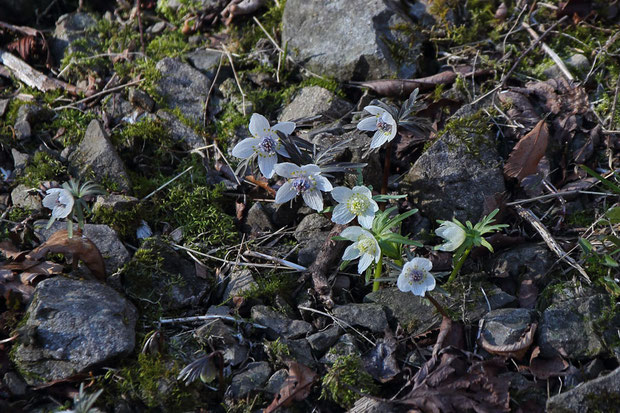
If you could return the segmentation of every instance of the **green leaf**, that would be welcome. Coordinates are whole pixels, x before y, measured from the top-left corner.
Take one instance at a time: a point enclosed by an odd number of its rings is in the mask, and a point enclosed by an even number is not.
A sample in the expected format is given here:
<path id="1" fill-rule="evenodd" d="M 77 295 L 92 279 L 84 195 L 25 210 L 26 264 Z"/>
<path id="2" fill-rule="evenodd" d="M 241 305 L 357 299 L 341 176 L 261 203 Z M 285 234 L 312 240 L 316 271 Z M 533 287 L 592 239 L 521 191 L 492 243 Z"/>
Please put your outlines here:
<path id="1" fill-rule="evenodd" d="M 607 216 L 612 224 L 615 224 L 620 223 L 620 207 L 616 207 L 609 209 L 606 213 Z"/>
<path id="2" fill-rule="evenodd" d="M 604 256 L 603 264 L 610 267 L 617 268 L 619 265 L 617 261 L 616 261 L 610 256 L 606 254 Z"/>
<path id="3" fill-rule="evenodd" d="M 482 238 L 481 238 L 480 242 L 482 246 L 486 247 L 489 251 L 494 252 L 493 248 L 489 242 L 486 239 Z"/>
<path id="4" fill-rule="evenodd" d="M 388 241 L 382 240 L 378 240 L 379 246 L 380 244 L 381 251 L 383 254 L 393 259 L 399 259 L 401 256 L 401 251 L 397 244 Z"/>
<path id="5" fill-rule="evenodd" d="M 604 177 L 588 167 L 584 165 L 579 165 L 580 167 L 590 175 L 598 179 L 602 184 L 618 194 L 620 194 L 620 187 L 605 178 Z"/>
<path id="6" fill-rule="evenodd" d="M 371 198 L 377 202 L 385 202 L 389 200 L 395 200 L 402 199 L 407 197 L 407 195 L 391 195 L 379 194 L 381 195 L 376 195 Z"/>
<path id="7" fill-rule="evenodd" d="M 340 236 L 334 236 L 330 239 L 337 241 L 352 241 L 344 237 Z"/>
<path id="8" fill-rule="evenodd" d="M 414 245 L 420 247 L 424 245 L 418 241 L 415 241 L 401 235 L 400 234 L 391 232 L 385 235 L 382 235 L 381 238 L 382 239 L 386 241 L 393 242 L 400 244 L 407 245 Z"/>
<path id="9" fill-rule="evenodd" d="M 583 252 L 589 253 L 593 252 L 593 247 L 592 245 L 587 239 L 579 237 L 581 238 L 578 239 L 578 243 L 580 247 L 585 251 Z"/>
<path id="10" fill-rule="evenodd" d="M 418 210 L 417 209 L 413 209 L 411 210 L 406 212 L 398 215 L 387 223 L 386 225 L 386 229 L 388 229 L 392 228 L 410 216 L 418 212 Z"/>

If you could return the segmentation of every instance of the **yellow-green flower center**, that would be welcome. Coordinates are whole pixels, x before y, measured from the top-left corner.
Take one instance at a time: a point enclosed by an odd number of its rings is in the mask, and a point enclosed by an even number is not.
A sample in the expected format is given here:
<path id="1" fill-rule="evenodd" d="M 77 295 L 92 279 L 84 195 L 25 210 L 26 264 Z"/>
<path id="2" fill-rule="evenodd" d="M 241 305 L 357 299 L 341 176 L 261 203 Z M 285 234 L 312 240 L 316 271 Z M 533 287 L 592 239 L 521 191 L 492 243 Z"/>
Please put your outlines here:
<path id="1" fill-rule="evenodd" d="M 347 208 L 352 214 L 358 215 L 362 214 L 368 207 L 370 203 L 367 197 L 363 194 L 355 193 L 347 201 Z"/>
<path id="2" fill-rule="evenodd" d="M 363 237 L 358 240 L 358 242 L 357 249 L 363 254 L 367 254 L 374 255 L 376 251 L 376 246 L 375 242 L 372 238 L 368 237 Z"/>
<path id="3" fill-rule="evenodd" d="M 425 277 L 425 272 L 422 270 L 418 268 L 413 268 L 409 267 L 406 271 L 405 275 L 409 285 L 418 284 L 422 282 L 422 281 Z"/>

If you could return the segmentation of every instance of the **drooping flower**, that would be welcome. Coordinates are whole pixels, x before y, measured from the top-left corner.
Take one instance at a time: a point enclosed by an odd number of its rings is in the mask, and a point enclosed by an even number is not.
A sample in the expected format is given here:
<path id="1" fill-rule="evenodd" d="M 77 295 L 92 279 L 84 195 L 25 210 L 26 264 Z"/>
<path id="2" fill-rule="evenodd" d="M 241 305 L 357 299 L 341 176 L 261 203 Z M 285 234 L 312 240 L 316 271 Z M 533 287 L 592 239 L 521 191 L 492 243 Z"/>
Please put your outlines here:
<path id="1" fill-rule="evenodd" d="M 445 239 L 446 242 L 435 248 L 442 251 L 454 251 L 462 245 L 466 238 L 466 233 L 464 229 L 456 223 L 451 221 L 443 221 L 440 226 L 435 232 L 438 236 Z"/>
<path id="2" fill-rule="evenodd" d="M 379 209 L 378 204 L 372 198 L 372 192 L 366 186 L 356 186 L 352 189 L 341 186 L 333 189 L 331 193 L 332 197 L 339 203 L 334 209 L 332 216 L 332 221 L 338 224 L 345 224 L 351 222 L 356 216 L 361 226 L 365 228 L 371 228 L 375 214 Z"/>
<path id="3" fill-rule="evenodd" d="M 62 188 L 52 188 L 47 190 L 46 195 L 42 202 L 43 206 L 52 210 L 52 218 L 57 219 L 67 217 L 72 211 L 74 204 L 74 198 L 69 190 Z"/>
<path id="4" fill-rule="evenodd" d="M 404 292 L 411 292 L 415 295 L 424 297 L 426 292 L 434 289 L 436 284 L 435 279 L 430 272 L 432 266 L 432 262 L 425 258 L 417 257 L 406 263 L 405 263 L 397 281 L 397 285 L 400 290 Z"/>
<path id="5" fill-rule="evenodd" d="M 392 115 L 381 107 L 371 105 L 363 108 L 373 116 L 362 119 L 357 125 L 357 129 L 364 131 L 376 131 L 371 141 L 370 146 L 371 149 L 380 147 L 386 142 L 391 141 L 396 136 L 397 130 L 397 124 Z"/>
<path id="6" fill-rule="evenodd" d="M 289 180 L 278 189 L 275 198 L 275 203 L 281 204 L 289 201 L 301 194 L 306 204 L 313 209 L 319 211 L 323 210 L 323 198 L 321 191 L 326 192 L 330 192 L 333 188 L 328 179 L 321 175 L 321 171 L 320 167 L 314 164 L 305 165 L 301 167 L 288 162 L 275 165 L 274 169 L 277 174 Z"/>
<path id="7" fill-rule="evenodd" d="M 258 165 L 261 172 L 266 178 L 272 178 L 274 171 L 274 167 L 277 162 L 277 153 L 285 157 L 289 157 L 288 153 L 280 141 L 277 130 L 289 136 L 294 130 L 296 126 L 294 122 L 281 122 L 271 126 L 266 118 L 260 114 L 254 113 L 251 117 L 249 127 L 252 137 L 244 139 L 235 146 L 232 151 L 233 156 L 240 158 L 248 158 L 254 155 L 258 156 Z"/>
<path id="8" fill-rule="evenodd" d="M 360 257 L 358 264 L 358 273 L 361 274 L 371 265 L 373 260 L 377 263 L 381 257 L 381 250 L 378 242 L 371 232 L 357 226 L 353 226 L 344 229 L 340 235 L 340 236 L 354 242 L 353 244 L 347 247 L 344 252 L 343 257 L 344 260 L 353 260 Z"/>

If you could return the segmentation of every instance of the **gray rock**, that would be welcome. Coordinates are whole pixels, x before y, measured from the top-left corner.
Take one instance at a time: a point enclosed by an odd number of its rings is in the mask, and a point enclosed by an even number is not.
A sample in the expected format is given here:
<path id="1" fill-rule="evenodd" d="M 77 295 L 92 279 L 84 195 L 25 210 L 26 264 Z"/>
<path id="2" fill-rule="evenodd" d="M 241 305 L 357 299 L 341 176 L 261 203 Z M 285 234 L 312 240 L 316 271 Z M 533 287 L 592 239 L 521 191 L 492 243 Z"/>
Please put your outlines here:
<path id="1" fill-rule="evenodd" d="M 386 315 L 382 305 L 371 303 L 362 303 L 358 304 L 348 304 L 335 307 L 333 311 L 333 315 L 338 318 L 355 327 L 360 327 L 365 328 L 373 332 L 378 333 L 383 332 L 388 326 Z"/>
<path id="2" fill-rule="evenodd" d="M 484 316 L 485 323 L 481 333 L 482 337 L 490 344 L 494 346 L 511 345 L 518 343 L 522 338 L 530 329 L 531 325 L 537 320 L 537 313 L 533 310 L 522 308 L 516 309 L 500 309 L 491 311 Z"/>
<path id="3" fill-rule="evenodd" d="M 96 24 L 95 18 L 86 13 L 77 12 L 63 15 L 57 20 L 54 34 L 54 38 L 51 44 L 51 49 L 54 56 L 59 63 L 66 53 L 71 53 L 77 51 L 86 51 L 82 48 L 76 47 L 73 43 L 79 39 L 86 39 L 89 45 L 95 45 L 95 39 L 87 35 L 86 30 Z"/>
<path id="4" fill-rule="evenodd" d="M 155 105 L 154 100 L 145 92 L 139 89 L 135 88 L 130 88 L 128 94 L 129 102 L 138 107 L 148 112 L 152 112 Z"/>
<path id="5" fill-rule="evenodd" d="M 338 341 L 320 360 L 321 363 L 330 365 L 334 363 L 339 357 L 353 355 L 361 356 L 361 352 L 356 342 L 355 336 L 347 333 L 342 336 Z"/>
<path id="6" fill-rule="evenodd" d="M 11 152 L 13 158 L 14 168 L 15 172 L 23 170 L 26 166 L 29 159 L 30 159 L 30 155 L 20 152 L 14 148 L 13 149 L 12 147 Z"/>
<path id="7" fill-rule="evenodd" d="M 103 208 L 104 209 L 110 209 L 116 211 L 126 211 L 131 209 L 138 205 L 139 201 L 138 198 L 126 195 L 118 194 L 111 194 L 109 195 L 103 195 L 98 196 L 92 208 L 93 212 L 96 212 Z"/>
<path id="8" fill-rule="evenodd" d="M 283 340 L 283 343 L 287 345 L 290 352 L 291 358 L 300 363 L 305 365 L 309 367 L 313 367 L 316 365 L 316 361 L 312 353 L 312 350 L 307 340 L 303 338 L 302 339 L 290 340 Z"/>
<path id="9" fill-rule="evenodd" d="M 268 307 L 263 305 L 257 305 L 252 307 L 251 314 L 252 319 L 257 323 L 266 326 L 268 330 L 267 334 L 270 339 L 274 340 L 280 337 L 283 337 L 287 339 L 293 339 L 305 336 L 313 330 L 312 325 L 305 321 L 301 320 L 292 320 Z"/>
<path id="10" fill-rule="evenodd" d="M 265 387 L 265 392 L 272 394 L 277 394 L 288 377 L 288 373 L 287 369 L 280 369 L 273 374 L 269 379 Z"/>
<path id="11" fill-rule="evenodd" d="M 229 390 L 229 394 L 232 398 L 237 399 L 245 397 L 254 391 L 262 391 L 264 385 L 270 377 L 272 371 L 268 362 L 260 361 L 262 362 L 253 362 L 248 364 L 245 370 L 237 374 L 232 378 L 232 382 Z"/>
<path id="12" fill-rule="evenodd" d="M 130 189 L 130 181 L 124 164 L 110 141 L 106 132 L 98 120 L 92 120 L 89 125 L 82 140 L 74 152 L 69 156 L 69 160 L 73 167 L 78 170 L 80 176 L 86 176 L 90 173 L 93 173 L 98 181 L 109 180 L 114 182 L 118 185 L 119 189 L 127 191 Z"/>
<path id="13" fill-rule="evenodd" d="M 598 335 L 594 323 L 602 315 L 607 298 L 601 294 L 597 294 L 588 297 L 572 298 L 554 303 L 543 312 L 538 332 L 538 343 L 543 357 L 551 357 L 559 353 L 565 358 L 581 360 L 592 358 L 606 353 L 605 347 Z M 613 326 L 605 326 L 609 329 Z"/>
<path id="14" fill-rule="evenodd" d="M 157 63 L 156 68 L 163 75 L 156 86 L 159 93 L 164 96 L 169 107 L 173 108 L 177 108 L 190 120 L 197 123 L 203 122 L 204 110 L 203 106 L 207 96 L 211 83 L 208 77 L 198 70 L 178 59 L 168 58 L 164 58 Z"/>
<path id="15" fill-rule="evenodd" d="M 37 104 L 24 104 L 18 108 L 16 120 L 19 121 L 24 121 L 28 122 L 33 125 L 42 122 L 50 120 L 54 117 L 54 112 L 48 108 L 42 106 Z"/>
<path id="16" fill-rule="evenodd" d="M 620 389 L 620 367 L 609 374 L 590 381 L 566 392 L 552 397 L 547 400 L 546 411 L 550 413 L 567 413 L 571 412 L 580 413 L 610 412 L 618 410 L 618 389 Z"/>
<path id="17" fill-rule="evenodd" d="M 27 383 L 15 372 L 9 371 L 4 376 L 2 382 L 3 386 L 6 387 L 11 394 L 18 397 L 23 396 L 26 394 L 27 387 Z"/>
<path id="18" fill-rule="evenodd" d="M 196 149 L 205 146 L 206 142 L 204 138 L 198 134 L 191 128 L 183 123 L 175 116 L 164 110 L 159 110 L 156 115 L 160 119 L 161 119 L 168 129 L 169 132 L 172 139 L 190 149 Z"/>
<path id="19" fill-rule="evenodd" d="M 18 141 L 22 142 L 28 140 L 32 135 L 32 129 L 30 123 L 24 120 L 19 120 L 19 119 L 15 122 L 14 127 L 15 136 Z"/>
<path id="20" fill-rule="evenodd" d="M 9 99 L 0 99 L 0 117 L 3 117 L 6 111 L 11 100 Z"/>
<path id="21" fill-rule="evenodd" d="M 111 95 L 108 99 L 104 100 L 103 106 L 108 116 L 116 123 L 122 119 L 128 117 L 132 117 L 132 113 L 135 111 L 131 103 L 123 98 L 123 97 L 120 93 L 116 93 Z"/>
<path id="22" fill-rule="evenodd" d="M 11 199 L 13 206 L 24 208 L 26 209 L 37 210 L 42 208 L 42 203 L 41 198 L 36 192 L 30 193 L 29 190 L 33 189 L 23 184 L 20 184 L 11 191 Z"/>
<path id="23" fill-rule="evenodd" d="M 230 280 L 224 293 L 225 300 L 230 300 L 237 296 L 241 295 L 243 292 L 257 287 L 257 284 L 253 278 L 252 273 L 249 269 L 242 267 L 238 267 L 231 272 L 230 276 Z"/>
<path id="24" fill-rule="evenodd" d="M 574 75 L 585 74 L 590 70 L 591 65 L 587 57 L 582 54 L 577 53 L 563 61 L 573 76 Z M 553 65 L 544 70 L 543 72 L 545 76 L 550 79 L 564 76 L 563 72 L 560 69 L 555 63 Z"/>
<path id="25" fill-rule="evenodd" d="M 200 48 L 189 53 L 186 56 L 189 62 L 197 69 L 204 73 L 209 79 L 213 80 L 217 71 L 218 66 L 223 53 L 215 50 L 208 50 Z M 225 55 L 218 77 L 219 81 L 228 77 L 232 71 L 228 65 Z"/>
<path id="26" fill-rule="evenodd" d="M 320 0 L 289 0 L 285 7 L 282 23 L 283 27 L 282 42 L 288 44 L 288 49 L 294 57 L 312 71 L 331 76 L 339 80 L 362 79 L 375 79 L 391 77 L 400 77 L 409 78 L 416 73 L 416 59 L 420 52 L 420 44 L 409 45 L 394 26 L 410 23 L 392 6 L 382 0 L 333 0 L 327 4 Z M 395 46 L 400 44 L 407 56 L 397 62 L 389 50 L 388 43 Z"/>
<path id="27" fill-rule="evenodd" d="M 313 213 L 304 217 L 295 230 L 294 235 L 299 244 L 300 248 L 298 254 L 298 264 L 308 267 L 313 263 L 321 247 L 326 240 L 333 223 L 325 217 L 317 213 Z"/>
<path id="28" fill-rule="evenodd" d="M 59 276 L 41 282 L 36 287 L 33 299 L 27 311 L 25 327 L 36 329 L 35 343 L 29 344 L 20 344 L 14 354 L 13 360 L 20 370 L 27 373 L 23 378 L 31 385 L 41 384 L 46 381 L 65 378 L 112 362 L 116 359 L 129 355 L 134 349 L 137 312 L 133 305 L 110 287 L 95 281 L 81 281 Z"/>
<path id="29" fill-rule="evenodd" d="M 334 119 L 343 116 L 353 108 L 352 104 L 338 97 L 330 91 L 324 88 L 317 86 L 310 86 L 303 88 L 296 93 L 290 104 L 286 106 L 279 118 L 280 121 L 289 121 L 297 119 L 319 115 L 325 116 L 329 119 Z"/>
<path id="30" fill-rule="evenodd" d="M 380 289 L 365 296 L 365 301 L 381 304 L 388 309 L 388 316 L 395 319 L 406 331 L 416 336 L 440 325 L 441 317 L 427 299 L 402 292 L 394 287 Z M 463 294 L 458 294 L 454 297 L 437 295 L 436 299 L 443 305 L 460 314 L 459 319 L 463 318 L 473 323 L 479 319 L 488 312 L 488 305 L 478 286 L 468 289 L 469 293 L 466 299 L 467 305 L 463 309 Z M 507 294 L 493 285 L 483 285 L 492 310 L 510 305 L 516 301 L 515 297 Z"/>
<path id="31" fill-rule="evenodd" d="M 207 292 L 208 282 L 197 276 L 194 263 L 182 257 L 166 243 L 156 237 L 146 238 L 123 271 L 123 286 L 131 297 L 136 297 L 144 306 L 154 301 L 157 309 L 163 312 L 174 310 L 189 306 L 198 306 Z"/>
<path id="32" fill-rule="evenodd" d="M 455 217 L 463 222 L 467 220 L 475 222 L 481 217 L 485 198 L 505 190 L 500 158 L 490 128 L 484 127 L 485 134 L 458 128 L 448 131 L 437 139 L 417 160 L 403 180 L 403 189 L 408 192 L 414 202 L 420 209 L 422 213 L 432 220 L 448 220 Z M 452 118 L 467 118 L 477 114 L 471 106 L 464 106 Z"/>
<path id="33" fill-rule="evenodd" d="M 521 276 L 526 276 L 533 279 L 538 279 L 545 275 L 550 267 L 555 263 L 555 256 L 551 253 L 546 245 L 540 244 L 523 244 L 505 251 L 497 252 L 491 260 L 488 269 L 494 276 L 502 278 L 509 277 L 516 279 Z"/>
<path id="34" fill-rule="evenodd" d="M 263 206 L 260 202 L 255 202 L 249 210 L 247 215 L 246 222 L 247 229 L 250 233 L 254 234 L 259 235 L 266 233 L 272 232 L 276 229 L 271 221 L 270 215 Z"/>
<path id="35" fill-rule="evenodd" d="M 318 354 L 322 354 L 328 349 L 335 344 L 342 334 L 343 330 L 338 326 L 334 325 L 322 331 L 320 331 L 307 337 L 307 340 L 311 348 Z"/>
<path id="36" fill-rule="evenodd" d="M 83 234 L 96 245 L 103 257 L 107 276 L 111 275 L 130 260 L 130 255 L 124 244 L 120 241 L 116 232 L 107 225 L 89 224 L 85 224 Z M 45 240 L 58 230 L 66 229 L 67 224 L 65 222 L 55 221 L 50 228 L 46 228 L 48 222 L 44 220 L 35 221 L 34 227 L 38 230 L 38 234 Z"/>
<path id="37" fill-rule="evenodd" d="M 249 348 L 246 343 L 242 343 L 235 337 L 237 333 L 232 328 L 225 324 L 222 320 L 215 319 L 208 321 L 196 330 L 194 334 L 198 341 L 206 345 L 211 346 L 217 350 L 222 351 L 224 362 L 233 366 L 237 366 L 242 363 L 248 358 Z"/>

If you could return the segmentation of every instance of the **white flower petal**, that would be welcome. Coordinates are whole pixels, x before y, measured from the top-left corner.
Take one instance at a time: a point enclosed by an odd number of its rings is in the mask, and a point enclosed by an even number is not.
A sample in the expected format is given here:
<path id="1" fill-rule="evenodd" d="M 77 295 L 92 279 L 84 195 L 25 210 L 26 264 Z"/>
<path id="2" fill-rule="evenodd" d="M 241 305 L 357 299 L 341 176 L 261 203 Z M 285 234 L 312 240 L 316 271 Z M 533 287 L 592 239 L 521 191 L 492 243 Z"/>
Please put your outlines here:
<path id="1" fill-rule="evenodd" d="M 372 117 L 368 117 L 361 120 L 357 125 L 357 129 L 363 131 L 373 131 L 377 130 L 377 118 L 378 117 L 374 116 Z"/>
<path id="2" fill-rule="evenodd" d="M 358 226 L 352 226 L 346 228 L 341 232 L 340 236 L 341 236 L 348 239 L 353 241 L 357 241 L 358 238 L 363 235 L 368 235 L 372 236 L 369 232 Z"/>
<path id="3" fill-rule="evenodd" d="M 410 264 L 414 268 L 429 272 L 432 268 L 432 262 L 429 260 L 425 258 L 421 257 L 415 257 L 408 263 L 404 265 Z"/>
<path id="4" fill-rule="evenodd" d="M 378 130 L 377 130 L 373 136 L 373 137 L 370 144 L 370 148 L 372 149 L 381 147 L 385 142 L 387 142 L 388 138 L 382 131 Z"/>
<path id="5" fill-rule="evenodd" d="M 269 135 L 269 131 L 270 127 L 269 122 L 264 116 L 256 113 L 254 113 L 251 117 L 249 126 L 249 130 L 252 135 L 256 137 L 262 138 Z"/>
<path id="6" fill-rule="evenodd" d="M 274 170 L 278 175 L 286 178 L 290 178 L 292 177 L 294 172 L 298 172 L 302 169 L 300 167 L 292 163 L 288 162 L 283 162 L 285 163 L 280 163 L 274 166 Z"/>
<path id="7" fill-rule="evenodd" d="M 368 105 L 363 109 L 373 115 L 380 115 L 380 116 L 387 112 L 382 108 L 378 106 L 372 105 Z"/>
<path id="8" fill-rule="evenodd" d="M 59 197 L 59 192 L 63 190 L 62 188 L 51 188 L 46 191 L 46 195 L 42 201 L 42 205 L 47 208 L 49 209 L 53 209 L 57 204 Z"/>
<path id="9" fill-rule="evenodd" d="M 295 130 L 296 126 L 297 125 L 293 122 L 279 122 L 270 129 L 275 130 L 282 132 L 286 135 L 290 135 Z"/>
<path id="10" fill-rule="evenodd" d="M 436 248 L 443 251 L 454 251 L 465 241 L 466 235 L 465 231 L 459 226 L 453 222 L 449 221 L 446 221 L 441 224 L 441 226 L 435 231 L 437 235 L 446 240 L 446 242 L 438 247 Z"/>
<path id="11" fill-rule="evenodd" d="M 51 216 L 54 217 L 58 219 L 67 217 L 71 211 L 73 206 L 73 202 L 69 205 L 60 204 L 53 208 Z"/>
<path id="12" fill-rule="evenodd" d="M 317 211 L 321 211 L 323 208 L 323 197 L 320 191 L 315 189 L 310 189 L 303 192 L 302 195 L 305 203 L 311 208 Z"/>
<path id="13" fill-rule="evenodd" d="M 279 154 L 287 158 L 290 158 L 290 156 L 286 149 L 285 148 L 281 143 L 278 143 L 275 148 L 275 151 Z"/>
<path id="14" fill-rule="evenodd" d="M 329 192 L 333 190 L 333 187 L 331 183 L 326 177 L 319 175 L 315 175 L 314 177 L 316 180 L 316 188 L 324 192 Z"/>
<path id="15" fill-rule="evenodd" d="M 377 202 L 372 199 L 370 199 L 370 207 L 368 207 L 372 210 L 373 214 L 377 212 L 379 210 L 379 206 L 378 206 Z"/>
<path id="16" fill-rule="evenodd" d="M 270 155 L 264 156 L 266 155 L 259 155 L 258 159 L 258 163 L 259 169 L 263 175 L 267 178 L 271 178 L 274 173 L 274 167 L 277 162 L 277 156 L 275 153 Z"/>
<path id="17" fill-rule="evenodd" d="M 300 169 L 310 175 L 311 174 L 316 174 L 321 172 L 321 171 L 320 167 L 314 164 L 309 164 L 302 166 Z"/>
<path id="18" fill-rule="evenodd" d="M 356 248 L 355 244 L 348 246 L 345 250 L 342 259 L 345 260 L 353 260 L 357 258 L 361 255 L 360 251 Z"/>
<path id="19" fill-rule="evenodd" d="M 351 196 L 354 192 L 352 190 L 348 188 L 343 186 L 338 186 L 340 187 L 333 188 L 331 192 L 331 194 L 335 201 L 342 203 L 346 202 Z"/>
<path id="20" fill-rule="evenodd" d="M 430 291 L 434 289 L 436 285 L 436 281 L 433 275 L 429 273 L 427 273 L 423 283 L 424 286 L 427 291 Z"/>
<path id="21" fill-rule="evenodd" d="M 372 224 L 374 220 L 374 213 L 371 215 L 360 215 L 357 217 L 360 225 L 365 228 L 368 229 L 372 228 Z"/>
<path id="22" fill-rule="evenodd" d="M 346 224 L 352 221 L 356 216 L 347 209 L 345 204 L 338 204 L 334 209 L 332 213 L 332 218 L 331 220 L 337 224 L 342 224 L 340 225 Z"/>
<path id="23" fill-rule="evenodd" d="M 372 262 L 374 257 L 372 255 L 368 254 L 363 254 L 360 259 L 358 263 L 358 273 L 361 274 L 370 266 Z"/>
<path id="24" fill-rule="evenodd" d="M 404 292 L 408 292 L 411 291 L 411 286 L 408 281 L 408 277 L 405 275 L 405 271 L 402 271 L 397 280 L 397 285 L 398 289 Z"/>
<path id="25" fill-rule="evenodd" d="M 368 187 L 364 186 L 356 186 L 352 188 L 352 192 L 354 193 L 358 193 L 363 195 L 369 199 L 372 199 L 372 193 L 370 189 Z"/>
<path id="26" fill-rule="evenodd" d="M 275 200 L 275 204 L 282 204 L 289 201 L 297 196 L 297 191 L 293 187 L 291 181 L 288 181 L 280 187 L 276 193 Z"/>
<path id="27" fill-rule="evenodd" d="M 232 155 L 238 158 L 244 158 L 244 159 L 249 157 L 255 153 L 255 149 L 254 149 L 259 142 L 259 140 L 255 138 L 246 138 L 241 141 L 234 147 L 232 151 Z"/>
<path id="28" fill-rule="evenodd" d="M 413 284 L 410 288 L 410 290 L 414 295 L 424 297 L 426 289 L 422 286 L 418 284 Z"/>

